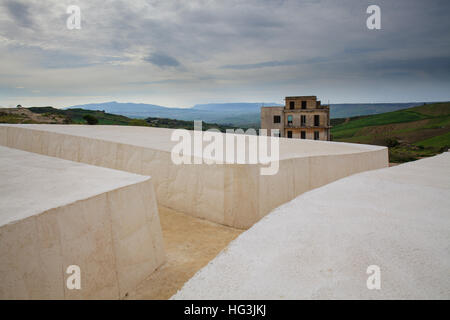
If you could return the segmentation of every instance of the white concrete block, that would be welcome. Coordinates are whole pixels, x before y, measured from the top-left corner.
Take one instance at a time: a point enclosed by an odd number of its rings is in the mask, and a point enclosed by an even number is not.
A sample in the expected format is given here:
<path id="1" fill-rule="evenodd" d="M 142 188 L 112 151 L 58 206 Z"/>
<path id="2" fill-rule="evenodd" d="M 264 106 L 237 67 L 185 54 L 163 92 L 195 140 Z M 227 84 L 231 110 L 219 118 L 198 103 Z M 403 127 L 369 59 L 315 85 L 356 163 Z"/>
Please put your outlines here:
<path id="1" fill-rule="evenodd" d="M 124 296 L 129 290 L 133 289 L 165 261 L 160 223 L 152 183 L 149 177 L 40 155 L 4 147 L 0 147 L 0 268 L 0 299 L 116 299 Z M 69 290 L 66 286 L 67 275 L 65 271 L 69 265 L 78 265 L 81 270 L 81 290 Z M 54 144 L 50 146 L 56 154 L 66 146 L 64 141 L 61 145 Z M 76 138 L 59 136 L 68 143 L 77 143 Z M 63 155 L 75 155 L 69 151 Z"/>
<path id="2" fill-rule="evenodd" d="M 159 204 L 196 217 L 239 228 L 248 228 L 274 208 L 304 192 L 355 173 L 388 166 L 387 148 L 383 147 L 344 143 L 281 138 L 279 172 L 273 176 L 260 176 L 260 164 L 194 164 L 176 165 L 172 162 L 170 153 L 177 142 L 171 142 L 172 129 L 122 126 L 45 125 L 16 125 L 2 124 L 0 134 L 4 135 L 6 130 L 6 145 L 23 150 L 29 150 L 56 157 L 141 174 L 152 176 L 157 198 Z M 254 144 L 247 144 L 246 155 Z M 37 139 L 30 147 L 29 140 Z M 43 134 L 42 138 L 33 138 Z M 0 143 L 5 143 L 4 136 Z"/>

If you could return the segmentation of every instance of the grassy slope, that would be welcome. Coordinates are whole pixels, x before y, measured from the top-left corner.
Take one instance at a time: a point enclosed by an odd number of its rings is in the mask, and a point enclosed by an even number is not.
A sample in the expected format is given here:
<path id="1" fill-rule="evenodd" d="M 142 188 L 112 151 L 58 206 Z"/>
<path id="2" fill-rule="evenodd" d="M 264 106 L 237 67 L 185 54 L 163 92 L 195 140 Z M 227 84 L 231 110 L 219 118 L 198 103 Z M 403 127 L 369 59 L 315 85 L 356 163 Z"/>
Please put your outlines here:
<path id="1" fill-rule="evenodd" d="M 22 123 L 26 124 L 41 123 L 50 123 L 59 124 L 67 122 L 67 117 L 57 114 L 40 114 L 34 113 L 29 110 L 25 108 L 0 108 L 0 123 Z"/>
<path id="2" fill-rule="evenodd" d="M 70 109 L 66 110 L 58 109 L 50 107 L 33 107 L 28 109 L 35 113 L 47 115 L 51 115 L 55 114 L 64 116 L 68 118 L 68 123 L 77 124 L 86 124 L 86 122 L 82 117 L 86 115 L 91 115 L 99 120 L 98 125 L 130 125 L 143 126 L 147 125 L 144 119 L 132 119 L 124 116 L 112 114 L 105 113 L 101 111 L 97 111 L 80 109 Z"/>
<path id="3" fill-rule="evenodd" d="M 444 151 L 450 147 L 450 102 L 429 104 L 402 110 L 369 116 L 357 117 L 346 119 L 334 119 L 332 131 L 333 140 L 357 143 L 363 143 L 390 146 L 390 162 L 403 162 L 417 159 L 423 157 L 434 155 L 440 152 Z"/>
<path id="4" fill-rule="evenodd" d="M 0 111 L 0 123 L 11 123 L 15 124 L 20 123 L 34 123 L 36 122 L 32 120 L 25 116 L 18 114 L 11 114 L 3 112 Z"/>

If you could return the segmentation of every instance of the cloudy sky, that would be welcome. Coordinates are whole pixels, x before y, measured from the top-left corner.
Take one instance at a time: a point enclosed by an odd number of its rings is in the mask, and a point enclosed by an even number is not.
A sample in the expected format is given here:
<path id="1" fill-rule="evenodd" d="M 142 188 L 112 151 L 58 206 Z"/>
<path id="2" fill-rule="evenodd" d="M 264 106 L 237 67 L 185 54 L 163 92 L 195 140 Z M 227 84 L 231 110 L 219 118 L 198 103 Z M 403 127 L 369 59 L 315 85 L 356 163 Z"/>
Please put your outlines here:
<path id="1" fill-rule="evenodd" d="M 450 101 L 450 0 L 316 0 L 181 0 L 130 1 L 78 0 L 0 0 L 0 106 L 37 106 L 50 105 L 61 107 L 84 103 L 113 101 L 150 103 L 174 107 L 188 107 L 197 103 L 218 102 L 281 102 L 286 95 L 317 95 L 322 101 L 334 103 L 355 102 Z M 367 7 L 376 3 L 381 9 L 381 30 L 370 30 L 366 27 Z M 66 25 L 68 5 L 78 5 L 81 10 L 81 30 L 69 30 Z"/>

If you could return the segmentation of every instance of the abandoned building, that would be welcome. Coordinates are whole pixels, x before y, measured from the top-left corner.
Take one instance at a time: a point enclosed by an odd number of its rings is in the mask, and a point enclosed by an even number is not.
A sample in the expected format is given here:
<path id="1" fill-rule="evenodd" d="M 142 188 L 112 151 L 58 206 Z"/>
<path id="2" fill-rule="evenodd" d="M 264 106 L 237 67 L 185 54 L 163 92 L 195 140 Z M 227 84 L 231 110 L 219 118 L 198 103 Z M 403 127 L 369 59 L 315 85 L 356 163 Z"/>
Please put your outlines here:
<path id="1" fill-rule="evenodd" d="M 320 140 L 330 140 L 330 114 L 328 105 L 321 105 L 316 96 L 293 96 L 285 98 L 285 106 L 266 106 L 261 108 L 261 129 L 268 129 L 268 135 L 275 135 L 271 133 L 273 129 L 278 129 L 280 138 L 281 137 Z"/>

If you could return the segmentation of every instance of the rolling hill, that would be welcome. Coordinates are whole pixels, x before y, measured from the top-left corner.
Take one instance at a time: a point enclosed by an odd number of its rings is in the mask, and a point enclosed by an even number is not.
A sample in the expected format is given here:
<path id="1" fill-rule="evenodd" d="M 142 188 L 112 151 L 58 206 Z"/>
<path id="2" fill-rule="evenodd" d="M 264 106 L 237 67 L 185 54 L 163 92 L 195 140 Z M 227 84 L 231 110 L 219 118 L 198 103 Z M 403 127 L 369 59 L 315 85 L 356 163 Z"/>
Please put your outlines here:
<path id="1" fill-rule="evenodd" d="M 335 119 L 332 120 L 332 140 L 335 141 L 370 144 L 389 146 L 389 150 L 390 162 L 404 162 L 418 159 L 424 157 L 431 156 L 447 150 L 450 146 L 450 102 L 426 104 L 419 106 L 375 115 Z"/>

